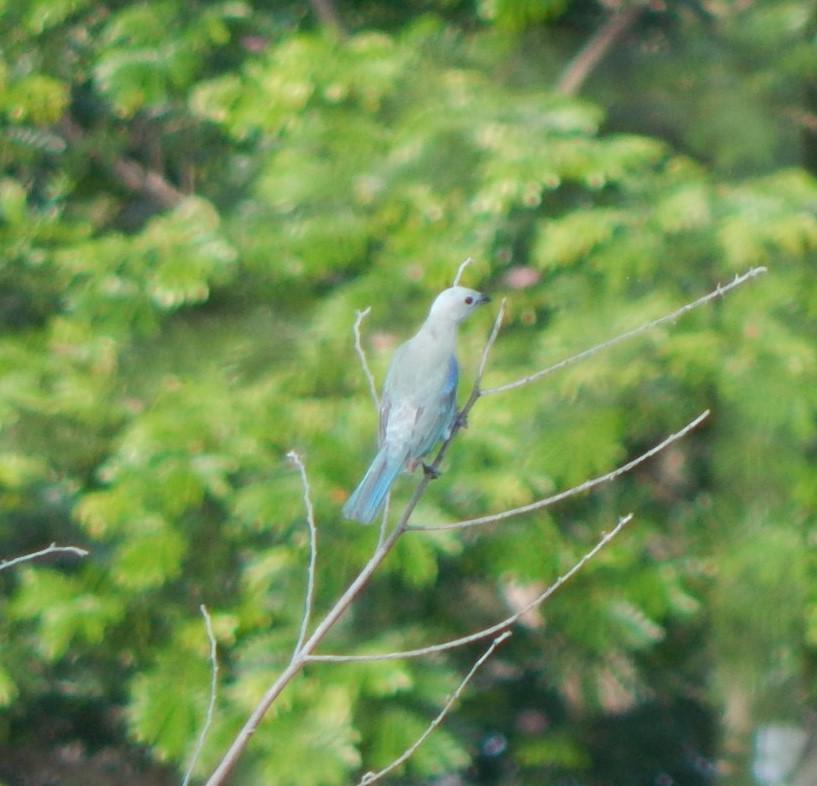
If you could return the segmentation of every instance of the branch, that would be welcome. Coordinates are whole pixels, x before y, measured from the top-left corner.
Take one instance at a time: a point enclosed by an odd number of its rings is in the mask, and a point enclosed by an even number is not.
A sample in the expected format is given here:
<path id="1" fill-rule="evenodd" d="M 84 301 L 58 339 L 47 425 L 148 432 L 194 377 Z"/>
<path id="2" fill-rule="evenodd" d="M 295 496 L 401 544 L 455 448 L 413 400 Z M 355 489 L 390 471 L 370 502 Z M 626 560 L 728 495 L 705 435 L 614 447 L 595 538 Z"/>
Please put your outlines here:
<path id="1" fill-rule="evenodd" d="M 453 282 L 451 286 L 458 286 L 462 275 L 464 271 L 474 260 L 469 256 L 459 266 Z"/>
<path id="2" fill-rule="evenodd" d="M 107 169 L 120 184 L 130 191 L 144 195 L 165 209 L 176 206 L 185 198 L 185 194 L 173 186 L 160 172 L 145 167 L 133 159 L 122 157 L 115 157 L 112 162 L 92 148 L 89 153 L 92 158 Z M 64 115 L 60 122 L 59 131 L 67 141 L 73 143 L 84 142 L 87 135 L 71 117 Z"/>
<path id="3" fill-rule="evenodd" d="M 493 388 L 489 388 L 482 391 L 482 395 L 492 395 L 524 386 L 562 368 L 584 359 L 605 349 L 641 334 L 664 323 L 675 320 L 684 314 L 721 296 L 751 279 L 768 271 L 766 267 L 756 267 L 741 275 L 737 276 L 731 283 L 724 285 L 718 285 L 716 289 L 696 300 L 664 316 L 626 332 L 561 361 L 549 367 L 517 380 Z"/>
<path id="4" fill-rule="evenodd" d="M 52 553 L 71 553 L 83 558 L 88 555 L 89 551 L 80 547 L 70 546 L 57 546 L 54 542 L 47 547 L 39 551 L 17 557 L 10 560 L 0 560 L 0 571 L 1 571 L 27 561 L 33 560 Z"/>
<path id="5" fill-rule="evenodd" d="M 679 440 L 696 427 L 710 414 L 710 410 L 705 410 L 681 429 L 667 437 L 662 442 L 623 465 L 609 472 L 551 496 L 517 508 L 490 515 L 448 524 L 405 527 L 411 531 L 430 531 L 467 528 L 484 524 L 493 523 L 521 515 L 548 507 L 562 500 L 573 496 L 619 477 L 658 453 L 674 442 Z"/>
<path id="6" fill-rule="evenodd" d="M 207 781 L 205 786 L 219 786 L 223 784 L 261 721 L 271 706 L 286 686 L 301 669 L 316 646 L 344 613 L 388 554 L 402 533 L 405 521 L 412 512 L 407 508 L 397 525 L 385 539 L 351 584 L 334 604 L 309 637 L 296 652 L 288 665 L 268 688 L 229 747 L 219 764 Z"/>
<path id="7" fill-rule="evenodd" d="M 303 496 L 309 534 L 309 561 L 307 571 L 307 580 L 304 604 L 304 612 L 294 653 L 298 653 L 302 646 L 305 638 L 312 612 L 315 581 L 315 569 L 317 554 L 317 534 L 308 478 L 304 464 L 300 456 L 294 451 L 290 451 L 286 456 L 299 470 L 301 477 L 303 489 Z"/>
<path id="8" fill-rule="evenodd" d="M 355 350 L 368 383 L 371 395 L 376 411 L 379 411 L 379 398 L 375 381 L 368 364 L 365 352 L 362 346 L 360 329 L 363 319 L 371 312 L 371 307 L 367 307 L 364 311 L 356 310 L 356 317 L 353 330 L 355 341 Z"/>
<path id="9" fill-rule="evenodd" d="M 564 574 L 539 595 L 524 607 L 500 622 L 472 634 L 442 643 L 417 649 L 381 654 L 353 655 L 312 655 L 308 660 L 316 662 L 345 662 L 391 660 L 395 659 L 419 657 L 435 654 L 467 645 L 496 634 L 509 628 L 526 614 L 546 600 L 575 575 L 611 541 L 612 541 L 633 518 L 633 514 L 628 514 L 619 520 L 613 530 L 603 534 L 599 542 Z"/>
<path id="10" fill-rule="evenodd" d="M 646 6 L 645 3 L 635 2 L 612 14 L 568 64 L 557 82 L 556 91 L 572 96 L 579 91 L 590 74 L 620 37 L 632 26 Z"/>
<path id="11" fill-rule="evenodd" d="M 142 194 L 154 201 L 163 208 L 172 208 L 179 204 L 186 196 L 177 189 L 161 174 L 155 170 L 149 169 L 136 161 L 125 157 L 118 157 L 108 164 L 110 171 L 128 190 Z"/>
<path id="12" fill-rule="evenodd" d="M 491 656 L 498 646 L 510 637 L 510 632 L 506 631 L 493 640 L 489 647 L 475 663 L 471 669 L 445 703 L 441 711 L 412 745 L 399 757 L 386 767 L 375 773 L 366 773 L 357 786 L 367 786 L 379 780 L 394 770 L 411 757 L 427 738 L 439 725 L 448 713 L 456 700 L 481 666 Z"/>
<path id="13" fill-rule="evenodd" d="M 218 675 L 217 645 L 210 616 L 205 605 L 201 604 L 200 609 L 204 619 L 207 637 L 210 647 L 209 656 L 211 667 L 211 674 L 209 698 L 204 724 L 196 744 L 189 766 L 182 782 L 182 786 L 188 786 L 192 777 L 192 772 L 204 746 L 205 739 L 212 725 L 214 718 L 217 689 Z"/>

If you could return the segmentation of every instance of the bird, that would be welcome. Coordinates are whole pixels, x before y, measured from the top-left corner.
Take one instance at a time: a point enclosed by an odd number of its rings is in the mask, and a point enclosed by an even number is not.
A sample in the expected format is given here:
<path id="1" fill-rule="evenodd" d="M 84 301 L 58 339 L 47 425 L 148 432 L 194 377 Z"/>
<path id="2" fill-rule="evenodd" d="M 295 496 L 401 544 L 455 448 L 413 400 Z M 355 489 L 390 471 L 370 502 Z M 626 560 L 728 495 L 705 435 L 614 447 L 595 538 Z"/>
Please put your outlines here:
<path id="1" fill-rule="evenodd" d="M 458 326 L 474 309 L 490 300 L 486 294 L 461 286 L 453 286 L 441 292 L 434 301 L 424 322 L 415 335 L 395 350 L 384 379 L 379 411 L 378 450 L 362 479 L 343 506 L 343 517 L 367 524 L 371 523 L 384 501 L 395 478 L 402 470 L 413 471 L 437 441 L 449 438 L 456 415 L 456 394 L 458 379 L 458 365 L 456 357 L 456 339 Z"/>

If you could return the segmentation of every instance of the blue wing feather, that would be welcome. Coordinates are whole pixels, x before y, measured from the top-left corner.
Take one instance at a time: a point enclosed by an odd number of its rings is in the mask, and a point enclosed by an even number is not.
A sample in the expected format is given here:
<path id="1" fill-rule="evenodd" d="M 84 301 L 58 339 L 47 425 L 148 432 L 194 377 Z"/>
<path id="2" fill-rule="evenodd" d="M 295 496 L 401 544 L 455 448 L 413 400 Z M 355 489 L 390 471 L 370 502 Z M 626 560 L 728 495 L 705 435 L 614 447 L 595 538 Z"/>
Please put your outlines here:
<path id="1" fill-rule="evenodd" d="M 381 447 L 358 486 L 343 506 L 343 513 L 344 517 L 356 520 L 364 524 L 370 524 L 384 500 L 395 478 L 405 462 L 405 456 L 399 456 L 389 455 L 388 447 Z"/>

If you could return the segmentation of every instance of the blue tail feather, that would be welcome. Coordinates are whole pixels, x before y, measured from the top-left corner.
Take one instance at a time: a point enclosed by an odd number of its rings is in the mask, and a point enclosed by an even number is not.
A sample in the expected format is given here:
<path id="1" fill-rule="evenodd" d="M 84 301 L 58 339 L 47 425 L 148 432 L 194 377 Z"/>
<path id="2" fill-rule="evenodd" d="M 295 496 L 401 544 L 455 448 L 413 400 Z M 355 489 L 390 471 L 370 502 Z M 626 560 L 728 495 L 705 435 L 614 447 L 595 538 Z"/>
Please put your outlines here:
<path id="1" fill-rule="evenodd" d="M 404 464 L 404 458 L 399 456 L 389 456 L 387 451 L 384 447 L 378 452 L 360 483 L 345 503 L 342 511 L 345 518 L 354 519 L 364 524 L 371 523 L 384 500 L 394 480 Z"/>

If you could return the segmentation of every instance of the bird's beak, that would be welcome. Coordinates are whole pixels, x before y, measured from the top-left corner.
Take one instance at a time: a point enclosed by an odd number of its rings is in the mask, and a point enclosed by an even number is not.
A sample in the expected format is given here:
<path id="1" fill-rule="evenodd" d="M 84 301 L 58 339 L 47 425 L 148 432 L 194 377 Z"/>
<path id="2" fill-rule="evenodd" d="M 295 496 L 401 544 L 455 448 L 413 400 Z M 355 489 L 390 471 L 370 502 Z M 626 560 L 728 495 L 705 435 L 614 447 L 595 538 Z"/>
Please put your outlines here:
<path id="1" fill-rule="evenodd" d="M 490 302 L 491 298 L 487 295 L 483 294 L 482 293 L 479 299 L 478 298 L 477 304 L 481 304 Z"/>

